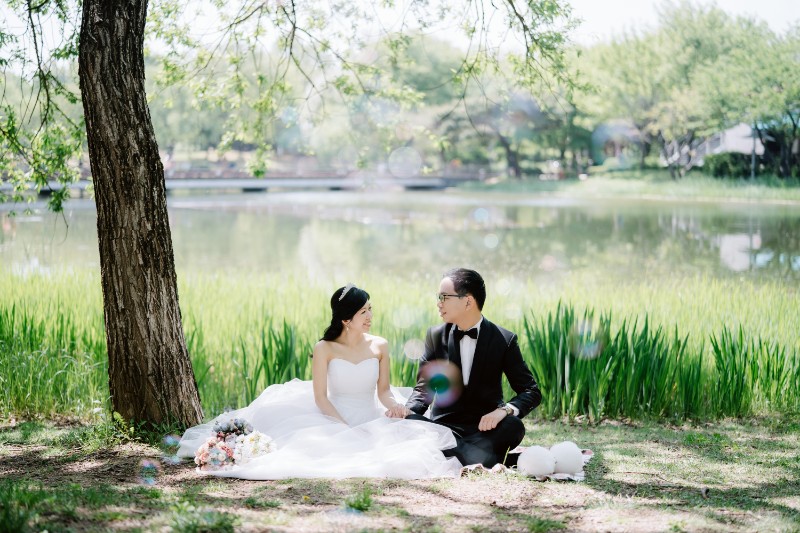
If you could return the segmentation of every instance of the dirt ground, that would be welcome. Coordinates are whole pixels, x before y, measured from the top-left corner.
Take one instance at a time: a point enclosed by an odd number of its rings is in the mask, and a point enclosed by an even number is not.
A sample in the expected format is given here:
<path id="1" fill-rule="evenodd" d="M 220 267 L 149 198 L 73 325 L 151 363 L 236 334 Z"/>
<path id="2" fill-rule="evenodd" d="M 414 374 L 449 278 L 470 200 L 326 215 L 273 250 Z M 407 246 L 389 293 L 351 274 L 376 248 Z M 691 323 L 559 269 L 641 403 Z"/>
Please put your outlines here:
<path id="1" fill-rule="evenodd" d="M 800 531 L 800 467 L 797 463 L 798 434 L 792 431 L 765 441 L 766 435 L 735 424 L 727 428 L 690 429 L 688 441 L 686 428 L 571 428 L 552 423 L 534 426 L 531 436 L 550 443 L 571 434 L 594 447 L 595 456 L 586 468 L 586 482 L 537 481 L 515 473 L 472 472 L 458 479 L 405 481 L 397 480 L 313 480 L 251 481 L 211 478 L 198 474 L 191 463 L 172 464 L 157 447 L 131 442 L 87 454 L 64 453 L 49 445 L 15 442 L 7 437 L 0 458 L 0 480 L 23 482 L 52 494 L 54 505 L 41 510 L 32 524 L 34 529 L 89 531 L 126 530 L 159 531 L 226 531 L 344 531 L 643 531 Z M 748 456 L 765 470 L 749 484 L 742 478 Z M 368 490 L 367 504 L 348 506 L 347 502 Z M 205 529 L 193 527 L 193 518 L 210 516 Z M 786 461 L 767 464 L 759 458 L 764 450 L 764 457 L 786 457 Z M 62 500 L 73 501 L 74 505 L 56 505 Z"/>

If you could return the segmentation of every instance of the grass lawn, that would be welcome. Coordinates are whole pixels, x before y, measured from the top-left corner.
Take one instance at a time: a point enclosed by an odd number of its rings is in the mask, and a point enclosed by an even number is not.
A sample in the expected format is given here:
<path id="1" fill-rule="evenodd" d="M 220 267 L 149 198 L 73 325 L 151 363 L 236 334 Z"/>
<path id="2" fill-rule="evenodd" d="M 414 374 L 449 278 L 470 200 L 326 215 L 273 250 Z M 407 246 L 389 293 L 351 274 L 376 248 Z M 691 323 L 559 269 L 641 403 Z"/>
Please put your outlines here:
<path id="1" fill-rule="evenodd" d="M 97 531 L 105 530 L 250 531 L 559 531 L 800 531 L 800 422 L 789 418 L 722 422 L 674 427 L 649 423 L 633 425 L 611 422 L 590 426 L 530 420 L 525 444 L 549 444 L 568 439 L 596 452 L 587 469 L 587 482 L 539 482 L 516 474 L 473 473 L 459 479 L 413 481 L 353 479 L 340 481 L 322 480 L 250 481 L 205 478 L 195 473 L 193 465 L 162 462 L 162 450 L 144 443 L 125 440 L 108 426 L 67 426 L 50 422 L 28 422 L 0 427 L 0 530 Z"/>
<path id="2" fill-rule="evenodd" d="M 570 179 L 557 181 L 543 181 L 537 178 L 530 178 L 519 180 L 507 178 L 481 183 L 467 183 L 458 188 L 469 191 L 482 190 L 513 194 L 536 193 L 568 198 L 620 198 L 695 201 L 731 201 L 800 204 L 800 180 L 794 179 L 781 180 L 775 177 L 763 177 L 752 181 L 748 179 L 718 179 L 694 172 L 679 180 L 673 180 L 665 170 L 631 170 L 592 174 L 585 180 Z"/>

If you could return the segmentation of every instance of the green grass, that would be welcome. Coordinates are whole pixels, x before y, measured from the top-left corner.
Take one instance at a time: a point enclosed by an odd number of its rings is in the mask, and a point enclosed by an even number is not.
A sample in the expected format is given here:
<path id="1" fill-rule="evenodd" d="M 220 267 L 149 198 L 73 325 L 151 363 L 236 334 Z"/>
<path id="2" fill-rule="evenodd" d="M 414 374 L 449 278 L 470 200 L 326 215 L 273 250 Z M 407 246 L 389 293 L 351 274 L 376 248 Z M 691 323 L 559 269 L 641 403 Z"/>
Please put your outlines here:
<path id="1" fill-rule="evenodd" d="M 576 276 L 560 287 L 529 282 L 504 293 L 489 293 L 485 316 L 519 334 L 521 347 L 545 394 L 537 415 L 549 417 L 585 415 L 596 421 L 604 417 L 698 419 L 776 412 L 795 412 L 798 408 L 800 338 L 795 331 L 800 319 L 797 289 L 779 282 L 673 276 L 645 284 Z M 329 288 L 284 276 L 253 276 L 246 280 L 218 275 L 179 279 L 185 333 L 206 416 L 250 403 L 266 386 L 295 378 L 310 379 L 311 350 L 328 321 Z M 0 419 L 72 416 L 85 420 L 104 419 L 109 411 L 107 365 L 98 275 L 72 271 L 34 276 L 0 273 L 0 414 Z M 375 313 L 373 332 L 388 338 L 393 356 L 391 382 L 397 385 L 413 385 L 418 362 L 404 355 L 404 346 L 421 343 L 426 328 L 438 322 L 430 289 L 419 285 L 397 284 L 385 279 L 366 279 L 361 282 L 371 294 Z"/>
<path id="2" fill-rule="evenodd" d="M 244 505 L 249 508 L 254 509 L 263 509 L 276 508 L 280 507 L 281 503 L 276 500 L 264 500 L 254 497 L 249 497 L 244 500 Z"/>
<path id="3" fill-rule="evenodd" d="M 563 522 L 550 519 L 535 517 L 530 517 L 526 524 L 528 533 L 546 533 L 566 529 L 566 526 Z"/>
<path id="4" fill-rule="evenodd" d="M 800 412 L 800 357 L 775 343 L 749 337 L 741 326 L 735 332 L 723 325 L 719 334 L 711 333 L 710 340 L 713 357 L 689 347 L 687 336 L 681 336 L 678 326 L 670 331 L 652 325 L 646 315 L 641 322 L 624 320 L 616 327 L 608 314 L 601 314 L 596 321 L 591 309 L 578 316 L 573 308 L 559 304 L 556 310 L 538 318 L 525 319 L 525 353 L 544 395 L 539 414 L 550 417 L 569 416 L 586 416 L 595 422 L 605 417 L 639 419 L 651 418 L 677 420 L 748 416 L 757 412 Z M 539 358 L 533 354 L 547 354 Z"/>
<path id="5" fill-rule="evenodd" d="M 180 502 L 173 507 L 173 514 L 170 526 L 171 531 L 183 533 L 207 533 L 211 532 L 220 533 L 233 533 L 238 522 L 237 518 L 229 513 L 207 508 L 200 508 L 185 502 Z"/>
<path id="6" fill-rule="evenodd" d="M 347 508 L 350 509 L 361 512 L 365 512 L 369 511 L 373 504 L 372 491 L 370 487 L 366 487 L 360 491 L 346 498 L 344 503 Z"/>
<path id="7" fill-rule="evenodd" d="M 798 531 L 800 524 L 800 426 L 795 416 L 774 416 L 698 424 L 667 425 L 650 422 L 637 423 L 603 422 L 598 425 L 526 420 L 527 434 L 523 444 L 548 446 L 568 439 L 595 452 L 586 469 L 586 482 L 540 482 L 515 474 L 474 473 L 459 479 L 417 481 L 373 479 L 252 481 L 194 476 L 191 465 L 164 464 L 154 486 L 142 486 L 136 476 L 142 457 L 158 456 L 160 449 L 138 442 L 111 443 L 89 455 L 75 454 L 65 443 L 69 433 L 92 433 L 89 427 L 61 427 L 49 422 L 33 422 L 15 427 L 0 427 L 0 531 L 101 531 L 116 529 L 201 531 L 266 530 L 276 527 L 287 530 L 512 531 L 600 531 L 619 530 L 744 532 L 749 531 Z M 369 493 L 369 512 L 346 513 L 341 504 L 349 498 L 363 499 Z"/>
<path id="8" fill-rule="evenodd" d="M 774 176 L 760 177 L 753 181 L 746 179 L 715 179 L 695 170 L 680 180 L 672 180 L 666 170 L 627 170 L 592 174 L 584 181 L 573 179 L 558 181 L 542 181 L 537 178 L 519 180 L 507 178 L 494 183 L 469 183 L 461 187 L 466 191 L 483 190 L 506 193 L 541 193 L 574 198 L 645 198 L 694 201 L 721 200 L 800 203 L 800 179 L 780 179 Z"/>
<path id="9" fill-rule="evenodd" d="M 33 480 L 21 480 L 9 478 L 0 480 L 0 531 L 16 532 L 33 531 L 62 531 L 68 523 L 82 519 L 92 522 L 112 522 L 125 519 L 129 515 L 125 511 L 107 509 L 109 502 L 113 502 L 118 505 L 129 505 L 138 500 L 135 494 L 130 494 L 103 483 L 87 486 L 74 483 L 60 483 L 54 486 Z"/>

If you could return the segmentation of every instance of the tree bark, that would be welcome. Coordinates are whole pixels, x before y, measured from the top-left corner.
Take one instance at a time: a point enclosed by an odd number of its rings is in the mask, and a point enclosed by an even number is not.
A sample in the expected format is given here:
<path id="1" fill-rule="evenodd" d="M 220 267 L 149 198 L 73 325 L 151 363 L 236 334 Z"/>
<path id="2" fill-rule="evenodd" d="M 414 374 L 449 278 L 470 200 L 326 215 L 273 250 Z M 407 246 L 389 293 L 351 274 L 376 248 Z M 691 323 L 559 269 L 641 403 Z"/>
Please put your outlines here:
<path id="1" fill-rule="evenodd" d="M 646 159 L 649 155 L 651 150 L 652 144 L 649 140 L 643 138 L 640 142 L 640 154 L 639 169 L 643 171 L 646 167 Z"/>
<path id="2" fill-rule="evenodd" d="M 143 421 L 151 424 L 178 423 L 186 426 L 198 424 L 203 419 L 199 396 L 182 328 L 172 244 L 167 209 L 164 173 L 146 100 L 143 46 L 147 0 L 118 1 L 84 0 L 79 53 L 79 73 L 97 210 L 97 220 L 106 335 L 109 359 L 109 383 L 113 409 L 129 420 Z"/>
<path id="3" fill-rule="evenodd" d="M 495 132 L 499 141 L 505 152 L 508 171 L 515 178 L 520 178 L 522 174 L 517 152 L 513 148 L 510 141 L 495 128 Z"/>

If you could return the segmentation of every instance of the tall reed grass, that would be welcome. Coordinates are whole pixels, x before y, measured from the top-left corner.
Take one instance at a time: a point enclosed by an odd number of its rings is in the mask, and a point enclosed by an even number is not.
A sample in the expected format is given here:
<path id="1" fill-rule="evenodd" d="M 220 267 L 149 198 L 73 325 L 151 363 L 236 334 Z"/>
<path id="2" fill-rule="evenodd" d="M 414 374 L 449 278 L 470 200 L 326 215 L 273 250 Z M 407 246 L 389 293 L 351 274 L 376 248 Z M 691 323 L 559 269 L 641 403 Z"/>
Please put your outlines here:
<path id="1" fill-rule="evenodd" d="M 599 282 L 590 292 L 579 288 L 525 285 L 503 292 L 490 292 L 485 314 L 492 320 L 520 334 L 520 346 L 545 395 L 537 416 L 550 417 L 704 419 L 774 412 L 796 412 L 800 407 L 800 344 L 794 325 L 800 322 L 795 292 L 776 284 L 684 278 L 653 285 L 607 286 Z M 186 338 L 206 416 L 249 403 L 269 384 L 311 377 L 310 353 L 330 318 L 328 300 L 336 284 L 329 281 L 309 282 L 292 275 L 266 275 L 255 273 L 249 277 L 216 275 L 179 279 Z M 108 407 L 107 357 L 98 275 L 86 272 L 64 272 L 30 276 L 0 272 L 0 418 L 71 415 L 85 417 Z M 358 282 L 371 293 L 374 311 L 373 332 L 388 339 L 392 353 L 392 384 L 413 385 L 419 363 L 406 354 L 419 351 L 427 327 L 438 322 L 434 297 L 438 280 L 433 277 L 413 286 L 397 286 L 389 280 L 369 278 Z"/>
<path id="2" fill-rule="evenodd" d="M 604 418 L 667 418 L 673 420 L 747 416 L 758 412 L 781 411 L 797 411 L 800 407 L 800 357 L 797 352 L 746 334 L 741 326 L 736 332 L 723 325 L 720 332 L 710 334 L 711 358 L 703 351 L 688 350 L 688 338 L 680 336 L 677 327 L 668 333 L 661 327 L 653 327 L 646 316 L 640 321 L 623 320 L 612 336 L 610 315 L 602 314 L 596 320 L 591 309 L 578 316 L 572 306 L 559 304 L 555 310 L 539 317 L 526 317 L 524 321 L 525 340 L 523 353 L 545 395 L 539 413 L 546 417 L 586 416 L 593 420 Z"/>

